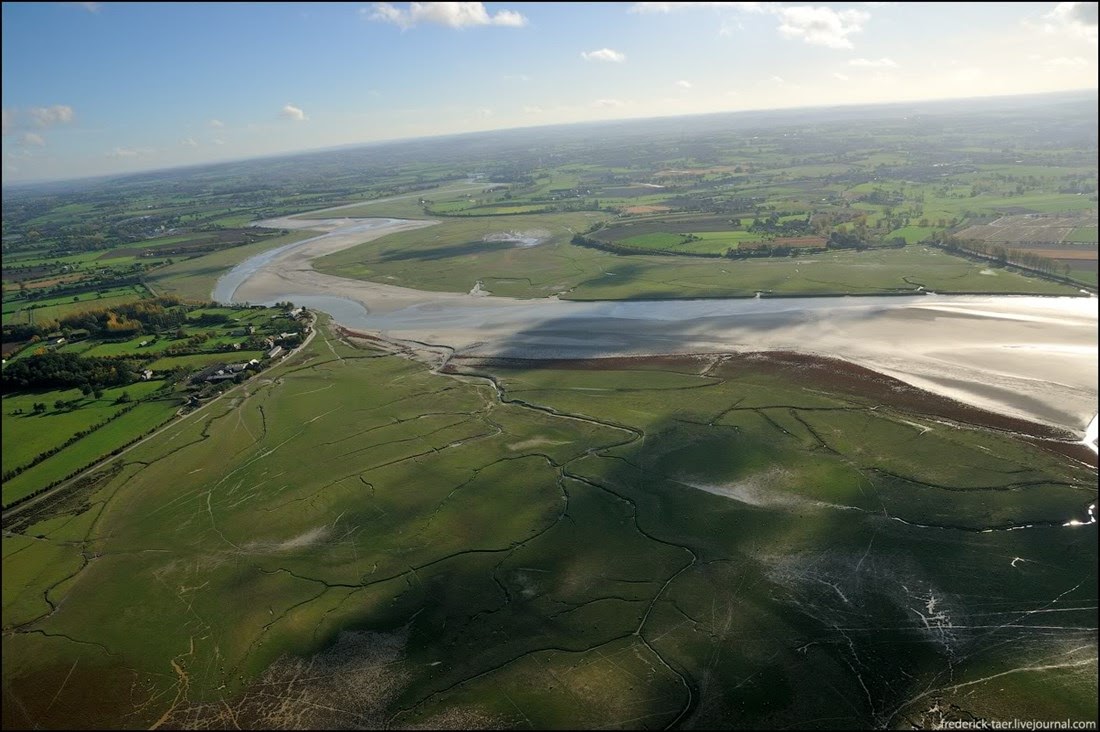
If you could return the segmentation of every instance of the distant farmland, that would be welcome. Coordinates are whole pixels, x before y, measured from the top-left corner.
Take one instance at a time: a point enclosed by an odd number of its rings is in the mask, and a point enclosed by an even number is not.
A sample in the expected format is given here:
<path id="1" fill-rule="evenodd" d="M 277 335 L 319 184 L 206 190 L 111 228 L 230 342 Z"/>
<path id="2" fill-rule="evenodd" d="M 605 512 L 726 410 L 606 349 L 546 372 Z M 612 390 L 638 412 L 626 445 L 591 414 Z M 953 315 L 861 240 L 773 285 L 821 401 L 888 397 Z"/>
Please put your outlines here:
<path id="1" fill-rule="evenodd" d="M 988 223 L 969 227 L 960 232 L 958 236 L 963 239 L 976 240 L 993 245 L 999 245 L 1016 252 L 1025 252 L 1051 260 L 1061 265 L 1070 277 L 1085 283 L 1096 284 L 1098 267 L 1097 236 L 1097 219 L 1095 212 L 1089 214 L 1040 215 L 1036 214 L 1005 216 Z"/>
<path id="2" fill-rule="evenodd" d="M 1096 243 L 1097 220 L 1095 212 L 1089 215 L 1022 215 L 1004 216 L 988 223 L 969 227 L 959 232 L 958 237 L 965 239 L 978 240 L 993 243 L 1030 243 L 1034 242 L 1057 243 L 1067 242 Z M 1091 228 L 1092 239 L 1086 238 Z"/>

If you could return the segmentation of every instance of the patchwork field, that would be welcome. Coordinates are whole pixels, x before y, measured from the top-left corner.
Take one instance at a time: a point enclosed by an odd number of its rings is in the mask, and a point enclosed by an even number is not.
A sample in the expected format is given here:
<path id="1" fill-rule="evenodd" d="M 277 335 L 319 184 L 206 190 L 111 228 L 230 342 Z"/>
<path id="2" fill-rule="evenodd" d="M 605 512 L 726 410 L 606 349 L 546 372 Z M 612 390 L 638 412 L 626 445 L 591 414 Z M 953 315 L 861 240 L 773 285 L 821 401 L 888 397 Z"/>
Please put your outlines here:
<path id="1" fill-rule="evenodd" d="M 790 727 L 825 718 L 845 727 L 921 725 L 950 717 L 1092 718 L 1096 715 L 1095 525 L 1063 527 L 1096 500 L 1095 474 L 1086 454 L 1044 431 L 949 402 L 853 367 L 779 354 L 748 357 L 547 363 L 452 361 L 445 374 L 322 331 L 299 357 L 183 420 L 76 486 L 3 517 L 3 726 L 215 726 Z"/>
<path id="2" fill-rule="evenodd" d="M 172 419 L 185 403 L 196 404 L 217 394 L 218 384 L 196 383 L 190 377 L 206 365 L 235 363 L 243 366 L 234 379 L 244 380 L 270 362 L 264 357 L 272 341 L 291 347 L 299 342 L 308 325 L 289 315 L 286 309 L 204 307 L 188 306 L 169 298 L 145 301 L 119 318 L 118 313 L 103 309 L 88 313 L 79 337 L 70 322 L 64 326 L 72 339 L 62 342 L 34 340 L 17 344 L 21 349 L 5 358 L 3 410 L 3 504 L 6 509 L 43 493 L 139 439 Z"/>

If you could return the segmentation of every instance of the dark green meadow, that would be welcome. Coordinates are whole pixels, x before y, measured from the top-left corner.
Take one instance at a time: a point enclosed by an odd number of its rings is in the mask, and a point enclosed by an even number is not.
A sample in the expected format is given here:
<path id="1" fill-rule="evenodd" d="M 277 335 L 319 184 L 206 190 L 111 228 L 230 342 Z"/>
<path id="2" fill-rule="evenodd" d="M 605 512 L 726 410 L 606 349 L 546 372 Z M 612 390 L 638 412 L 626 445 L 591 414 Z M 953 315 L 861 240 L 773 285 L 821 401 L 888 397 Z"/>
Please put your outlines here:
<path id="1" fill-rule="evenodd" d="M 543 364 L 452 361 L 445 374 L 321 330 L 302 354 L 187 417 L 52 500 L 4 514 L 4 726 L 327 727 L 897 727 L 949 718 L 1095 718 L 1095 526 L 1063 527 L 1096 499 L 1095 472 L 1050 437 L 1022 437 L 1025 426 L 947 402 L 857 369 L 777 356 Z"/>

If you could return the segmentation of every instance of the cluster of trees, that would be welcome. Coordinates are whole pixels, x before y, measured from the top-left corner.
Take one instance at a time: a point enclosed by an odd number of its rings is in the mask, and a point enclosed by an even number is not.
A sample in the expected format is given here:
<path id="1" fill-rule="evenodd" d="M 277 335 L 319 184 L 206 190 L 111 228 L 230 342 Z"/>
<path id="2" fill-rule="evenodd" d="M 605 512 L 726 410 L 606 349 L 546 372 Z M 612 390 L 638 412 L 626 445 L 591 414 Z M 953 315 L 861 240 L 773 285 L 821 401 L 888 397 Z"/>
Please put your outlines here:
<path id="1" fill-rule="evenodd" d="M 3 343 L 20 342 L 30 340 L 36 337 L 40 339 L 52 332 L 58 327 L 56 321 L 50 321 L 39 324 L 4 324 L 2 330 L 2 339 Z"/>
<path id="2" fill-rule="evenodd" d="M 103 358 L 83 357 L 76 354 L 49 352 L 13 361 L 3 370 L 2 381 L 5 390 L 73 388 L 79 388 L 87 394 L 93 393 L 98 388 L 127 385 L 137 380 L 135 370 L 130 361 L 119 358 Z"/>
<path id="3" fill-rule="evenodd" d="M 870 245 L 867 239 L 865 230 L 857 230 L 852 232 L 836 231 L 832 232 L 829 236 L 827 244 L 828 248 L 835 249 L 853 249 L 862 250 L 868 248 Z"/>
<path id="4" fill-rule="evenodd" d="M 746 231 L 783 236 L 798 236 L 812 233 L 811 219 L 808 215 L 805 219 L 789 219 L 781 222 L 779 214 L 774 213 L 763 219 L 755 217 Z"/>
<path id="5" fill-rule="evenodd" d="M 109 309 L 90 310 L 60 318 L 59 324 L 62 329 L 86 329 L 93 335 L 108 335 L 120 338 L 140 334 L 147 330 L 156 331 L 176 328 L 188 322 L 187 309 L 178 298 L 167 296 L 114 305 Z"/>
<path id="6" fill-rule="evenodd" d="M 952 252 L 965 252 L 977 254 L 994 260 L 1002 265 L 1015 265 L 1048 275 L 1061 276 L 1068 274 L 1069 268 L 1065 264 L 1024 249 L 1008 249 L 1002 245 L 976 240 L 968 240 L 949 237 L 943 240 L 942 244 L 945 249 Z"/>

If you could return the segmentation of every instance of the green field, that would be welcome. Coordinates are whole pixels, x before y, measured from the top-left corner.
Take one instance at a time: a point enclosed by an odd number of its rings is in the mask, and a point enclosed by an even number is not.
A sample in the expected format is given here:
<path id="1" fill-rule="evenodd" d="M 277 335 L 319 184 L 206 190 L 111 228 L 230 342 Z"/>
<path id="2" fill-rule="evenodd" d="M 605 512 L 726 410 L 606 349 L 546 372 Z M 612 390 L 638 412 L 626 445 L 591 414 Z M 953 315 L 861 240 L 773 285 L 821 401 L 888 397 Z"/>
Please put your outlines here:
<path id="1" fill-rule="evenodd" d="M 422 365 L 363 349 L 321 333 L 301 356 L 259 381 L 182 420 L 52 501 L 4 515 L 4 726 L 40 725 L 274 727 L 293 717 L 300 726 L 535 727 L 669 726 L 786 728 L 812 718 L 854 728 L 919 720 L 935 699 L 979 716 L 1096 716 L 1091 622 L 1097 590 L 1095 533 L 1061 526 L 1097 496 L 1093 470 L 1009 433 L 972 426 L 983 418 L 883 379 L 755 358 L 530 370 L 457 365 L 471 375 L 492 368 L 501 392 L 483 378 L 437 376 Z M 997 676 L 1004 671 L 1054 664 L 1064 672 L 1028 675 L 1026 686 Z"/>
<path id="2" fill-rule="evenodd" d="M 676 249 L 685 243 L 686 238 L 684 235 L 672 233 L 652 233 L 638 235 L 619 240 L 619 243 L 634 248 L 662 250 Z"/>
<path id="3" fill-rule="evenodd" d="M 113 450 L 121 447 L 170 419 L 180 406 L 178 399 L 144 401 L 99 429 L 3 484 L 3 504 L 7 506 L 56 481 L 62 480 L 77 470 L 89 466 Z"/>
<path id="4" fill-rule="evenodd" d="M 603 215 L 592 212 L 567 214 L 526 215 L 503 218 L 486 217 L 449 218 L 424 229 L 393 234 L 315 261 L 314 266 L 324 272 L 428 290 L 468 292 L 479 279 L 494 294 L 526 297 L 547 295 L 570 288 L 570 279 L 593 258 L 591 252 L 568 244 L 575 233 L 603 220 Z M 535 246 L 520 247 L 506 241 L 485 241 L 489 238 L 525 231 L 546 232 L 545 241 Z"/>
<path id="5" fill-rule="evenodd" d="M 466 205 L 465 193 L 478 191 L 485 187 L 465 182 L 449 183 L 428 191 L 397 196 L 382 196 L 374 200 L 365 201 L 358 205 L 346 205 L 335 211 L 323 210 L 299 214 L 296 218 L 307 219 L 313 218 L 352 217 L 392 217 L 412 219 L 420 219 L 429 218 L 419 201 L 423 196 L 438 202 L 451 201 L 457 206 Z"/>
<path id="6" fill-rule="evenodd" d="M 628 299 L 690 297 L 752 296 L 760 290 L 784 295 L 871 294 L 917 291 L 918 286 L 938 292 L 1076 294 L 1073 287 L 1003 271 L 996 279 L 979 274 L 987 266 L 925 247 L 863 251 L 827 251 L 789 257 L 732 260 L 643 255 L 619 255 L 571 245 L 569 231 L 580 228 L 596 214 L 559 214 L 509 219 L 509 229 L 537 228 L 558 232 L 549 242 L 532 247 L 509 247 L 480 241 L 501 226 L 495 219 L 445 220 L 431 227 L 392 235 L 316 260 L 313 266 L 325 273 L 435 291 L 468 292 L 479 279 L 492 294 L 522 297 L 542 297 L 553 294 L 569 299 Z"/>
<path id="7" fill-rule="evenodd" d="M 155 372 L 160 371 L 167 371 L 181 367 L 198 369 L 216 363 L 243 363 L 253 359 L 261 359 L 265 352 L 257 351 L 233 350 L 235 351 L 215 352 L 176 356 L 166 356 L 156 359 L 147 367 Z"/>
<path id="8" fill-rule="evenodd" d="M 682 234 L 661 232 L 641 234 L 615 240 L 615 244 L 626 246 L 635 249 L 649 249 L 657 251 L 668 251 L 695 254 L 723 254 L 732 249 L 737 249 L 741 243 L 761 241 L 763 237 L 757 233 L 742 231 L 703 231 Z"/>
<path id="9" fill-rule="evenodd" d="M 907 244 L 912 244 L 924 241 L 933 237 L 934 229 L 930 227 L 912 226 L 907 226 L 894 230 L 887 235 L 888 239 L 899 237 L 905 240 Z"/>
<path id="10" fill-rule="evenodd" d="M 78 389 L 18 394 L 8 393 L 3 398 L 3 468 L 4 472 L 28 462 L 41 453 L 62 444 L 75 434 L 120 413 L 125 406 L 114 402 L 124 391 L 134 399 L 141 399 L 151 394 L 164 384 L 160 381 L 148 381 L 104 390 L 102 398 L 84 397 Z M 79 403 L 73 408 L 57 409 L 53 406 L 59 400 Z M 49 409 L 41 414 L 34 414 L 32 407 L 35 402 L 45 403 Z"/>
<path id="11" fill-rule="evenodd" d="M 1089 227 L 1078 227 L 1072 230 L 1069 235 L 1065 240 L 1066 242 L 1097 243 L 1098 239 L 1096 225 Z"/>
<path id="12" fill-rule="evenodd" d="M 60 318 L 72 314 L 110 307 L 114 305 L 138 301 L 149 294 L 141 285 L 136 285 L 95 292 L 88 292 L 73 296 L 65 296 L 31 301 L 5 298 L 3 308 L 3 324 L 16 323 L 29 323 L 55 321 Z"/>

